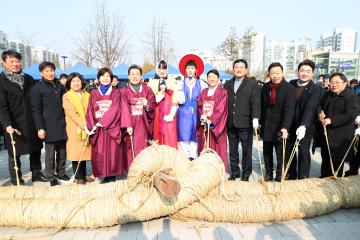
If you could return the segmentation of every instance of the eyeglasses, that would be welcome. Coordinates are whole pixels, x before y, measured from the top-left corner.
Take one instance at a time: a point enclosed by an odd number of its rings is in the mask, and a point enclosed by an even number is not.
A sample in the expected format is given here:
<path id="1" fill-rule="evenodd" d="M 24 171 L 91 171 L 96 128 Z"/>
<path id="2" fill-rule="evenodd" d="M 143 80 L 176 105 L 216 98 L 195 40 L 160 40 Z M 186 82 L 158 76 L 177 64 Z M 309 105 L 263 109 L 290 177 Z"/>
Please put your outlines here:
<path id="1" fill-rule="evenodd" d="M 330 85 L 339 85 L 344 83 L 346 82 L 337 81 L 339 82 L 329 82 Z"/>

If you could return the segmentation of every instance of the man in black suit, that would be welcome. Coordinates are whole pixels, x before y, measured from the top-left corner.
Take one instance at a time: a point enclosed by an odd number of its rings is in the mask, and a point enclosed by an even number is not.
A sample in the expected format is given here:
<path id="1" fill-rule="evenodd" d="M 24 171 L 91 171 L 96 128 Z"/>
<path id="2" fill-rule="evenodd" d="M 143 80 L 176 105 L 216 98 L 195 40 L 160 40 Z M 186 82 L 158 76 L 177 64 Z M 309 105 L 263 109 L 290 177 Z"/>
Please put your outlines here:
<path id="1" fill-rule="evenodd" d="M 295 155 L 292 161 L 287 178 L 292 179 L 303 179 L 309 177 L 311 160 L 310 151 L 311 140 L 315 130 L 315 122 L 316 108 L 320 102 L 321 94 L 321 88 L 313 83 L 312 80 L 315 68 L 315 63 L 310 60 L 305 60 L 298 65 L 298 78 L 289 82 L 295 87 L 296 96 L 295 94 L 295 112 L 293 121 L 290 130 L 289 138 L 287 147 L 290 152 L 295 144 L 296 139 L 300 140 L 298 148 L 298 159 Z"/>
<path id="2" fill-rule="evenodd" d="M 343 173 L 343 166 L 342 161 L 351 143 L 355 129 L 354 121 L 359 112 L 359 103 L 356 95 L 352 94 L 347 87 L 347 77 L 342 73 L 335 72 L 330 76 L 329 81 L 330 91 L 328 91 L 321 97 L 319 110 L 317 112 L 324 111 L 325 118 L 319 118 L 323 127 L 327 127 L 327 134 L 329 145 L 324 141 L 321 142 L 321 153 L 322 157 L 321 172 L 321 178 L 333 176 L 337 171 L 337 177 L 342 177 Z M 345 161 L 350 159 L 353 152 L 353 148 L 350 148 Z M 321 129 L 321 134 L 324 134 L 323 130 Z M 329 152 L 330 150 L 331 158 Z"/>
<path id="3" fill-rule="evenodd" d="M 260 115 L 260 89 L 256 80 L 247 78 L 246 76 L 248 72 L 248 63 L 243 59 L 239 59 L 233 62 L 233 71 L 234 77 L 225 83 L 224 87 L 228 93 L 228 108 L 227 129 L 229 143 L 230 163 L 231 172 L 230 175 L 229 180 L 234 180 L 240 177 L 239 158 L 238 145 L 241 141 L 242 149 L 242 170 L 241 181 L 248 181 L 252 171 L 252 154 L 253 132 L 253 128 L 257 129 L 259 124 L 258 122 Z"/>
<path id="4" fill-rule="evenodd" d="M 32 77 L 22 72 L 22 66 L 21 61 L 22 57 L 20 53 L 12 50 L 2 52 L 2 58 L 5 69 L 0 73 L 0 123 L 3 129 L 7 139 L 8 156 L 10 179 L 13 185 L 17 184 L 16 172 L 14 168 L 15 162 L 16 161 L 18 167 L 17 174 L 21 185 L 26 184 L 22 178 L 21 166 L 20 155 L 30 154 L 30 169 L 32 173 L 32 182 L 39 181 L 43 182 L 48 180 L 41 173 L 42 168 L 41 163 L 41 154 L 42 144 L 36 133 L 31 113 L 30 98 L 30 89 L 35 83 Z M 13 134 L 15 143 L 16 153 L 15 160 L 10 138 L 10 134 Z M 15 134 L 15 129 L 20 131 L 21 135 Z"/>
<path id="5" fill-rule="evenodd" d="M 280 63 L 276 62 L 269 65 L 268 69 L 270 80 L 270 82 L 264 84 L 261 93 L 261 116 L 260 120 L 261 128 L 261 135 L 263 139 L 263 152 L 266 174 L 265 181 L 273 180 L 273 148 L 275 148 L 277 157 L 276 181 L 280 181 L 282 176 L 283 159 L 287 159 L 287 157 L 283 158 L 283 146 L 282 142 L 279 138 L 287 139 L 289 130 L 294 116 L 295 104 L 295 89 L 292 85 L 285 81 L 283 71 L 283 67 Z"/>
<path id="6" fill-rule="evenodd" d="M 32 111 L 32 116 L 34 120 L 34 124 L 39 138 L 45 142 L 45 170 L 51 186 L 59 185 L 54 175 L 55 165 L 55 159 L 56 161 L 56 166 L 57 178 L 61 180 L 68 181 L 70 178 L 65 174 L 66 160 L 66 142 L 67 138 L 65 116 L 62 104 L 62 98 L 66 91 L 65 87 L 55 78 L 55 65 L 51 62 L 42 62 L 39 66 L 39 70 L 42 77 L 42 80 L 31 89 L 30 99 Z"/>

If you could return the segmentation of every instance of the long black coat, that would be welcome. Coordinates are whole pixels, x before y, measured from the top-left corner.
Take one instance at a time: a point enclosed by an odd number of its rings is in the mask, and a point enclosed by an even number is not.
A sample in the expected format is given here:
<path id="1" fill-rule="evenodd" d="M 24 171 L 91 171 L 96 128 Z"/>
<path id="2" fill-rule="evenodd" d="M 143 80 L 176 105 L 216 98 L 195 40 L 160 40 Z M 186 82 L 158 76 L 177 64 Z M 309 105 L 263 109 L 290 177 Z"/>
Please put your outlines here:
<path id="1" fill-rule="evenodd" d="M 21 135 L 14 134 L 15 145 L 16 149 L 16 154 L 19 155 L 27 154 L 41 150 L 42 144 L 40 140 L 37 136 L 32 117 L 30 102 L 30 90 L 34 83 L 34 79 L 29 75 L 25 74 L 24 79 L 24 87 L 22 89 L 16 84 L 7 79 L 4 73 L 0 73 L 0 122 L 5 132 L 6 127 L 11 126 L 21 132 Z M 8 150 L 9 154 L 12 155 L 12 150 L 9 133 L 7 134 Z"/>
<path id="2" fill-rule="evenodd" d="M 277 96 L 275 106 L 271 107 L 270 104 L 270 93 L 269 82 L 264 85 L 261 92 L 261 116 L 260 120 L 261 126 L 261 136 L 263 140 L 268 142 L 279 143 L 279 138 L 278 134 L 283 127 L 289 131 L 293 119 L 295 108 L 295 88 L 290 84 L 284 80 L 283 80 L 277 90 Z"/>
<path id="3" fill-rule="evenodd" d="M 32 114 L 34 121 L 36 130 L 44 129 L 46 132 L 46 136 L 44 141 L 49 143 L 58 141 L 67 140 L 66 127 L 65 116 L 64 111 L 62 107 L 62 96 L 65 94 L 66 90 L 56 79 L 54 80 L 55 86 L 54 88 L 51 83 L 47 81 L 43 80 L 36 84 L 31 90 L 31 100 Z"/>
<path id="4" fill-rule="evenodd" d="M 296 131 L 298 127 L 302 126 L 306 126 L 306 136 L 312 136 L 314 132 L 315 128 L 314 122 L 317 121 L 316 111 L 321 99 L 321 93 L 322 89 L 311 81 L 307 85 L 297 101 L 296 100 L 294 119 L 290 131 L 290 133 L 295 139 L 296 135 Z M 291 83 L 296 90 L 298 78 L 289 82 Z"/>
<path id="5" fill-rule="evenodd" d="M 225 83 L 224 87 L 228 93 L 228 109 L 227 128 L 229 129 L 233 127 L 240 128 L 247 128 L 252 127 L 252 118 L 260 118 L 260 88 L 257 83 L 257 81 L 244 77 L 240 86 L 234 94 L 234 83 L 235 79 L 230 80 Z"/>
<path id="6" fill-rule="evenodd" d="M 335 162 L 341 161 L 345 153 L 351 142 L 354 135 L 355 127 L 354 121 L 359 112 L 359 101 L 356 95 L 352 94 L 349 89 L 346 89 L 338 95 L 337 95 L 330 91 L 326 92 L 322 98 L 320 104 L 320 108 L 318 111 L 319 113 L 322 109 L 325 114 L 325 118 L 330 118 L 331 124 L 327 126 L 327 130 L 329 142 L 330 147 L 333 160 Z M 323 129 L 321 129 L 321 133 L 323 136 Z"/>

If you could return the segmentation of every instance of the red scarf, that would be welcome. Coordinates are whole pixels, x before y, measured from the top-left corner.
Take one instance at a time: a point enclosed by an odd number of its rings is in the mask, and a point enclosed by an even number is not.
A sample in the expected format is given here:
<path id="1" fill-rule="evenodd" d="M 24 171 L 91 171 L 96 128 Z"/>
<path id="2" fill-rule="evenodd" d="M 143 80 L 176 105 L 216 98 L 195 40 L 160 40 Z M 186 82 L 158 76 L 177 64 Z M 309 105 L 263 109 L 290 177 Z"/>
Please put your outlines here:
<path id="1" fill-rule="evenodd" d="M 283 81 L 282 79 L 282 81 L 276 84 L 272 82 L 269 83 L 270 93 L 270 99 L 269 97 L 270 102 L 270 106 L 272 107 L 276 104 L 277 92 L 278 87 L 280 86 Z"/>

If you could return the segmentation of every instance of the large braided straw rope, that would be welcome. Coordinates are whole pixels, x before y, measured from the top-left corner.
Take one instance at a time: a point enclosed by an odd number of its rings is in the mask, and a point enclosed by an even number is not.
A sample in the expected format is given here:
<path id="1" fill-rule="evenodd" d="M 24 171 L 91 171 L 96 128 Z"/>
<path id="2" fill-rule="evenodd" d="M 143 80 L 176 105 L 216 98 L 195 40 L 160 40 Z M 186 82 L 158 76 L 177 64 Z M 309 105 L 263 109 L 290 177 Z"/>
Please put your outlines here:
<path id="1" fill-rule="evenodd" d="M 113 184 L 80 186 L 74 185 L 69 186 L 41 187 L 19 186 L 18 190 L 13 187 L 1 187 L 0 210 L 0 226 L 20 226 L 29 228 L 40 227 L 72 227 L 93 228 L 109 226 L 136 221 L 144 221 L 172 214 L 194 202 L 204 197 L 209 192 L 216 187 L 224 176 L 222 161 L 218 156 L 212 153 L 205 153 L 195 161 L 190 161 L 175 149 L 165 146 L 154 145 L 145 149 L 135 158 L 128 175 L 128 181 L 119 181 Z M 178 195 L 172 198 L 168 198 L 158 193 L 152 184 L 154 174 L 164 168 L 169 174 L 176 177 L 181 184 L 181 189 Z"/>
<path id="2" fill-rule="evenodd" d="M 196 202 L 186 208 L 179 211 L 173 217 L 179 219 L 194 219 L 210 221 L 243 222 L 261 222 L 286 220 L 300 218 L 311 217 L 331 212 L 341 208 L 360 207 L 360 176 L 353 176 L 353 177 L 333 179 L 311 179 L 295 181 L 286 181 L 282 183 L 265 183 L 267 187 L 261 187 L 257 183 L 237 182 L 235 183 L 225 182 L 224 193 L 220 193 L 219 189 L 215 189 L 204 199 L 200 202 Z M 225 192 L 226 197 L 222 196 Z"/>
<path id="3" fill-rule="evenodd" d="M 281 184 L 272 182 L 251 183 L 245 182 L 224 180 L 224 167 L 219 156 L 212 151 L 204 151 L 199 158 L 193 161 L 189 161 L 175 149 L 156 144 L 142 151 L 135 159 L 129 171 L 128 180 L 120 181 L 103 185 L 70 185 L 51 187 L 30 186 L 8 187 L 0 187 L 0 226 L 47 227 L 61 228 L 66 227 L 75 227 L 92 228 L 110 226 L 135 221 L 143 221 L 167 215 L 182 219 L 198 219 L 210 221 L 247 222 L 259 222 L 309 217 L 331 212 L 339 208 L 360 207 L 360 176 L 334 179 L 310 179 L 295 181 L 285 181 Z M 176 197 L 169 198 L 159 194 L 153 186 L 155 173 L 162 171 L 178 179 L 181 184 L 181 190 Z"/>

